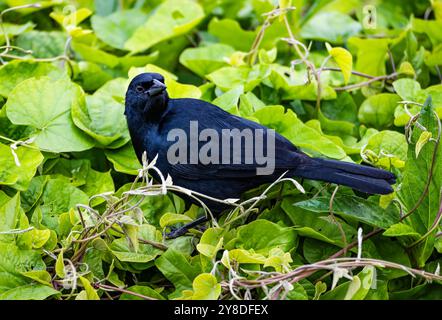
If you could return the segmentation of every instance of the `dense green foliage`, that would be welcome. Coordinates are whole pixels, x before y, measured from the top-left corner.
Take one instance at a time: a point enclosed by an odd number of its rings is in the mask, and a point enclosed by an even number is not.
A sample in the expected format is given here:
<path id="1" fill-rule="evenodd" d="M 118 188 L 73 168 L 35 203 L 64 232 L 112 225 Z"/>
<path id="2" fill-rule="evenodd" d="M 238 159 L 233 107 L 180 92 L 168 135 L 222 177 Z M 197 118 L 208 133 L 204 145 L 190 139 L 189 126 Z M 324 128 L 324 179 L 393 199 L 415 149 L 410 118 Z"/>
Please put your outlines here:
<path id="1" fill-rule="evenodd" d="M 0 0 L 0 221 L 0 299 L 441 299 L 442 207 L 441 203 L 442 165 L 440 145 L 442 106 L 442 0 L 359 0 L 75 0 Z M 148 175 L 155 163 L 140 165 L 133 152 L 124 115 L 124 97 L 129 79 L 144 71 L 162 72 L 172 98 L 193 97 L 209 101 L 232 113 L 245 117 L 277 130 L 309 155 L 370 164 L 394 172 L 398 177 L 394 195 L 369 197 L 346 188 L 316 182 L 283 180 L 246 194 L 229 213 L 204 231 L 198 230 L 175 240 L 165 240 L 164 233 L 205 213 L 200 207 L 189 207 L 178 197 L 181 191 L 168 179 L 152 184 Z"/>

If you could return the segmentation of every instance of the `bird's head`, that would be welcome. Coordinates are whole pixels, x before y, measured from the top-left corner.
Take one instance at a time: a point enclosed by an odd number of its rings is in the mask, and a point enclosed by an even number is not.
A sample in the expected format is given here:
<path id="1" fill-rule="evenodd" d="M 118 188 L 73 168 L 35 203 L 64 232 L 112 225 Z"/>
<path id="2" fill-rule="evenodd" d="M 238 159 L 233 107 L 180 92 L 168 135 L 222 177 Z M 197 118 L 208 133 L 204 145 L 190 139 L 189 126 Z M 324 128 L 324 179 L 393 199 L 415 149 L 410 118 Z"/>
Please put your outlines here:
<path id="1" fill-rule="evenodd" d="M 148 117 L 150 113 L 161 112 L 166 108 L 169 97 L 166 90 L 165 79 L 161 74 L 155 73 L 144 73 L 137 76 L 131 81 L 126 94 L 126 107 L 125 114 L 131 113 L 142 114 Z"/>

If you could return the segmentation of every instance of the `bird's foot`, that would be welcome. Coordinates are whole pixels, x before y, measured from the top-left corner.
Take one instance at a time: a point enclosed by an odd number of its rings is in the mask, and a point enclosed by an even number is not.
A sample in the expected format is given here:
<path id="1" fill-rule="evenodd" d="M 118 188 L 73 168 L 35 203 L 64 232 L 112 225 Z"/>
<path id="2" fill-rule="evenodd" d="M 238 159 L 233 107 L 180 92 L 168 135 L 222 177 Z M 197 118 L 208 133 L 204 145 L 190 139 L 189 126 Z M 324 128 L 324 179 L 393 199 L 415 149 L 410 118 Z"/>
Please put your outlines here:
<path id="1" fill-rule="evenodd" d="M 180 228 L 174 229 L 172 227 L 172 231 L 170 233 L 166 234 L 166 238 L 169 239 L 174 239 L 184 235 L 191 229 L 197 227 L 208 220 L 206 217 L 202 217 L 198 219 L 188 224 L 187 224 Z M 201 231 L 205 231 L 205 226 L 201 226 L 197 229 L 201 229 Z"/>
<path id="2" fill-rule="evenodd" d="M 182 227 L 180 228 L 172 229 L 172 231 L 166 234 L 166 239 L 175 239 L 184 235 L 188 232 L 189 229 L 186 227 Z"/>

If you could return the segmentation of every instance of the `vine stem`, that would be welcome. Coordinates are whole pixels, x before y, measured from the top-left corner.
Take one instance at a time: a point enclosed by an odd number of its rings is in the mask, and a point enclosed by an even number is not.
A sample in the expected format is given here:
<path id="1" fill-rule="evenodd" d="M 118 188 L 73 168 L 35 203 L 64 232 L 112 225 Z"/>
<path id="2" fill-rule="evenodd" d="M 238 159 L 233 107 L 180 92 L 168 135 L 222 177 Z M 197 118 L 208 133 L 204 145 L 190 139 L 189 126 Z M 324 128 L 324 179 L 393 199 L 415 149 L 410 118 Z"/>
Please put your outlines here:
<path id="1" fill-rule="evenodd" d="M 413 277 L 420 276 L 428 280 L 433 280 L 442 281 L 442 276 L 436 273 L 432 273 L 422 270 L 414 269 L 398 263 L 382 260 L 367 258 L 336 258 L 325 260 L 311 264 L 303 265 L 288 273 L 282 274 L 268 273 L 270 276 L 266 278 L 259 278 L 254 280 L 250 280 L 242 278 L 237 279 L 233 279 L 233 285 L 251 289 L 258 288 L 286 281 L 292 284 L 300 281 L 319 271 L 325 270 L 334 272 L 343 269 L 349 268 L 351 269 L 361 267 L 370 266 L 383 268 L 387 268 L 405 271 Z M 221 285 L 226 288 L 230 285 L 224 281 Z"/>
<path id="2" fill-rule="evenodd" d="M 97 289 L 101 289 L 107 291 L 115 291 L 119 292 L 124 293 L 138 297 L 145 300 L 159 300 L 148 296 L 147 296 L 128 290 L 116 287 L 98 283 L 96 283 L 92 285 Z"/>
<path id="3" fill-rule="evenodd" d="M 367 74 L 352 70 L 351 73 L 354 75 L 365 78 L 372 79 L 377 78 L 374 76 L 370 76 L 372 75 Z M 333 67 L 325 67 L 321 69 L 323 70 L 321 71 L 329 71 L 342 72 L 342 69 Z"/>
<path id="4" fill-rule="evenodd" d="M 17 6 L 9 8 L 6 9 L 1 12 L 0 13 L 0 30 L 3 34 L 5 38 L 5 44 L 3 53 L 0 53 L 0 57 L 4 56 L 6 54 L 15 47 L 11 47 L 10 39 L 8 35 L 4 26 L 4 21 L 3 19 L 5 14 L 14 11 L 23 9 L 34 8 L 41 8 L 41 4 L 37 3 L 36 4 L 32 4 Z"/>
<path id="5" fill-rule="evenodd" d="M 317 83 L 317 90 L 316 109 L 318 113 L 320 108 L 322 92 L 322 85 L 320 81 L 320 75 L 317 71 L 313 63 L 307 59 L 308 57 L 308 50 L 309 49 L 305 48 L 307 54 L 303 54 L 299 46 L 299 41 L 297 41 L 292 31 L 288 20 L 286 15 L 283 16 L 285 25 L 289 35 L 289 42 L 294 48 L 301 60 L 306 66 L 308 72 L 312 73 Z"/>
<path id="6" fill-rule="evenodd" d="M 400 222 L 407 218 L 408 217 L 418 209 L 422 202 L 423 202 L 429 191 L 430 185 L 433 178 L 433 174 L 436 163 L 437 155 L 437 153 L 439 146 L 442 133 L 442 125 L 440 120 L 436 113 L 435 112 L 438 125 L 438 136 L 435 142 L 435 146 L 430 167 L 427 178 L 427 182 L 426 182 L 424 191 L 421 195 L 414 207 L 406 214 L 402 217 L 401 216 Z"/>
<path id="7" fill-rule="evenodd" d="M 430 228 L 425 235 L 424 235 L 419 239 L 414 242 L 410 245 L 407 247 L 410 249 L 414 247 L 423 241 L 428 237 L 438 228 L 439 224 L 442 219 L 442 200 L 440 203 L 440 207 L 437 215 L 433 224 Z"/>
<path id="8" fill-rule="evenodd" d="M 398 74 L 399 73 L 393 73 L 389 75 L 380 76 L 372 78 L 368 81 L 355 84 L 342 87 L 333 88 L 335 89 L 333 90 L 340 91 L 349 91 L 361 88 L 369 85 L 375 82 L 389 80 L 397 78 Z"/>
<path id="9" fill-rule="evenodd" d="M 247 55 L 247 62 L 249 66 L 253 66 L 255 64 L 258 51 L 264 37 L 266 31 L 272 24 L 275 19 L 282 15 L 286 16 L 286 13 L 297 8 L 293 7 L 290 7 L 283 9 L 277 8 L 265 14 L 266 18 L 260 30 L 255 38 L 251 49 Z"/>
<path id="10" fill-rule="evenodd" d="M 149 240 L 145 240 L 145 239 L 138 238 L 138 241 L 144 244 L 146 244 L 151 245 L 151 246 L 163 251 L 165 251 L 169 248 L 167 246 L 158 242 L 153 241 Z M 112 230 L 118 233 L 123 234 L 125 234 L 124 233 L 113 227 L 111 227 Z"/>
<path id="11" fill-rule="evenodd" d="M 340 232 L 344 247 L 344 256 L 347 252 L 347 248 L 348 244 L 345 232 L 343 228 L 341 223 L 337 220 L 335 214 L 334 216 L 333 207 L 334 199 L 339 189 L 339 185 L 337 185 L 334 190 L 330 199 L 329 206 L 329 213 L 332 219 L 336 225 L 337 225 Z"/>

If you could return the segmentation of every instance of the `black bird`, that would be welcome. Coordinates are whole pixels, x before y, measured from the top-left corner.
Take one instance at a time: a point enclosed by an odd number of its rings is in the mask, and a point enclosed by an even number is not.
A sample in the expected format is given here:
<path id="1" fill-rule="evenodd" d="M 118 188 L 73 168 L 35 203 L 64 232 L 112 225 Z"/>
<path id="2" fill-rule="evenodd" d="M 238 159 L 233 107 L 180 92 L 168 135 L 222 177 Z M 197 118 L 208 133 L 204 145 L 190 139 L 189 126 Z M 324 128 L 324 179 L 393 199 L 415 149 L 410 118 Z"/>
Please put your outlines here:
<path id="1" fill-rule="evenodd" d="M 248 147 L 244 142 L 240 163 L 233 161 L 234 150 L 230 149 L 227 162 L 217 163 L 181 163 L 173 164 L 168 161 L 168 152 L 176 141 L 167 138 L 173 129 L 181 129 L 189 136 L 192 121 L 197 121 L 199 133 L 206 129 L 212 129 L 222 137 L 224 129 L 247 129 L 264 131 L 264 141 L 270 139 L 268 128 L 249 120 L 235 116 L 210 103 L 195 99 L 170 99 L 167 92 L 164 77 L 156 73 L 145 73 L 134 78 L 130 84 L 126 96 L 125 112 L 132 141 L 137 156 L 140 161 L 145 151 L 150 161 L 158 155 L 157 166 L 164 175 L 171 175 L 174 184 L 218 199 L 239 199 L 244 192 L 264 184 L 273 182 L 286 172 L 288 176 L 329 182 L 349 187 L 368 194 L 390 194 L 393 190 L 391 186 L 396 182 L 394 174 L 384 170 L 340 161 L 312 158 L 303 153 L 287 139 L 276 133 L 274 143 L 274 173 L 265 175 L 257 175 L 258 161 L 246 162 L 245 155 Z M 190 228 L 207 220 L 201 218 L 173 233 L 172 238 L 183 234 Z M 214 214 L 220 214 L 226 207 L 208 200 L 207 204 Z M 191 152 L 191 146 L 186 146 L 187 158 Z M 197 145 L 199 150 L 206 143 L 199 141 Z M 220 147 L 219 152 L 227 152 Z M 258 142 L 255 136 L 253 142 Z"/>

